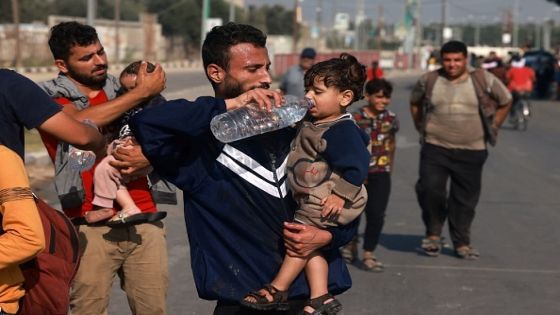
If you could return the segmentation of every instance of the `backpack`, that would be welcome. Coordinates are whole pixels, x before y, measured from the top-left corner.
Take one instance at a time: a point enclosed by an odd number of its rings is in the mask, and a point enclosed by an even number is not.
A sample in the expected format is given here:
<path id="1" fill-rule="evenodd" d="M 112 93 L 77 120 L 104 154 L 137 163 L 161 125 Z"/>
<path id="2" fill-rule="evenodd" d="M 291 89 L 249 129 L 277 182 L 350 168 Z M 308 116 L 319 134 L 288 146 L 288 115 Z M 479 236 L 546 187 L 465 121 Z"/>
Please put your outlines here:
<path id="1" fill-rule="evenodd" d="M 26 292 L 20 303 L 19 315 L 57 315 L 68 314 L 70 285 L 78 269 L 80 258 L 78 234 L 73 224 L 65 214 L 56 210 L 34 195 L 35 200 L 42 223 L 45 235 L 45 249 L 33 259 L 20 265 L 21 270 L 24 277 L 24 287 Z"/>
<path id="2" fill-rule="evenodd" d="M 477 69 L 474 71 L 469 73 L 474 86 L 475 91 L 479 104 L 479 111 L 485 135 L 485 140 L 493 146 L 496 144 L 496 136 L 491 127 L 493 122 L 495 113 L 499 103 L 494 99 L 491 93 L 490 87 L 486 81 L 485 70 L 481 69 Z M 444 73 L 442 69 L 440 69 L 429 72 L 427 76 L 426 86 L 422 108 L 423 130 L 425 126 L 426 118 L 432 110 L 431 99 L 434 86 L 439 76 Z"/>

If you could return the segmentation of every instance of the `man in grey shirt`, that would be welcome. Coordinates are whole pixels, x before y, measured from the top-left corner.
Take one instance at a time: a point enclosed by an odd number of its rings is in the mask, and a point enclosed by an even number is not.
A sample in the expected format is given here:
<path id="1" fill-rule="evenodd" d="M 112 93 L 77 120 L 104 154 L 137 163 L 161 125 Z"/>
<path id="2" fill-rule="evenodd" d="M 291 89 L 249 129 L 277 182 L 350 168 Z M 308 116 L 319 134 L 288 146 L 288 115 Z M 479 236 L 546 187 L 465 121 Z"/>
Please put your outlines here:
<path id="1" fill-rule="evenodd" d="M 284 94 L 297 96 L 298 97 L 303 98 L 305 94 L 304 85 L 304 75 L 307 70 L 315 63 L 316 52 L 313 48 L 309 48 L 309 47 L 302 50 L 300 57 L 299 64 L 295 65 L 288 69 L 283 78 L 280 84 L 280 89 Z"/>
<path id="2" fill-rule="evenodd" d="M 420 177 L 416 185 L 417 198 L 422 210 L 422 218 L 426 228 L 426 237 L 422 242 L 422 248 L 428 256 L 438 256 L 442 245 L 441 234 L 444 223 L 448 219 L 450 234 L 457 257 L 467 259 L 477 259 L 479 254 L 471 245 L 470 232 L 481 190 L 482 169 L 487 157 L 486 140 L 490 138 L 487 133 L 492 133 L 494 139 L 511 106 L 511 95 L 501 81 L 492 74 L 484 70 L 477 70 L 467 67 L 467 48 L 463 42 L 451 41 L 442 46 L 442 69 L 426 74 L 420 78 L 411 95 L 411 114 L 416 127 L 423 136 L 420 163 Z M 480 105 L 475 84 L 486 87 L 485 91 L 497 104 L 493 118 L 485 130 Z M 447 185 L 450 180 L 450 188 L 448 194 Z"/>

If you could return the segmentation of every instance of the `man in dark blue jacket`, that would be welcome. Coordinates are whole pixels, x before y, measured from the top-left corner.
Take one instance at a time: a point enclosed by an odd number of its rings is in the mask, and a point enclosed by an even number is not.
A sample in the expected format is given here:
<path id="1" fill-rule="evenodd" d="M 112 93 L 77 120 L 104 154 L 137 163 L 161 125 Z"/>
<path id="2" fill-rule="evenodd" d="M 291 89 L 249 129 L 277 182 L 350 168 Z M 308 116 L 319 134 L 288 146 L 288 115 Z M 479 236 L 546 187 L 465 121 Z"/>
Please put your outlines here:
<path id="1" fill-rule="evenodd" d="M 219 300 L 213 314 L 253 314 L 249 310 L 241 309 L 238 302 L 246 292 L 258 289 L 276 274 L 281 264 L 284 253 L 295 256 L 305 255 L 321 247 L 329 263 L 329 291 L 337 295 L 351 287 L 350 275 L 336 248 L 350 240 L 356 228 L 356 223 L 330 230 L 321 230 L 312 226 L 290 223 L 296 207 L 286 186 L 285 165 L 295 130 L 288 128 L 227 144 L 220 143 L 211 133 L 209 123 L 214 116 L 255 101 L 264 106 L 270 106 L 270 96 L 279 99 L 280 95 L 268 89 L 271 82 L 269 71 L 270 62 L 266 46 L 266 36 L 256 28 L 248 25 L 230 23 L 213 28 L 203 43 L 202 54 L 206 74 L 214 89 L 216 98 L 200 97 L 195 101 L 175 100 L 137 114 L 129 123 L 141 146 L 144 154 L 158 173 L 184 191 L 185 217 L 191 250 L 191 263 L 198 294 L 202 299 Z M 309 290 L 304 276 L 300 275 L 290 289 L 290 300 L 300 302 L 289 311 L 295 313 L 301 309 L 303 299 L 308 296 Z"/>

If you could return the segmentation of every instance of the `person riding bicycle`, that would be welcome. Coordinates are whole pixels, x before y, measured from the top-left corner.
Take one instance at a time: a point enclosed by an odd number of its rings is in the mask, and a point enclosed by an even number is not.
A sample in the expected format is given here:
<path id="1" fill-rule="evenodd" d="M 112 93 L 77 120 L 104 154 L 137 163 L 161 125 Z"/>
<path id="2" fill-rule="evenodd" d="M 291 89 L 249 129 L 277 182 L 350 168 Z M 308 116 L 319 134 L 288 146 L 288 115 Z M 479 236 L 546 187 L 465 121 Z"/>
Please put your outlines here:
<path id="1" fill-rule="evenodd" d="M 519 102 L 522 95 L 528 95 L 532 92 L 536 78 L 535 73 L 533 69 L 525 65 L 525 60 L 518 55 L 512 56 L 511 67 L 507 72 L 508 88 L 512 94 L 513 98 L 513 105 L 510 111 L 510 117 L 514 117 L 516 111 L 519 107 Z"/>

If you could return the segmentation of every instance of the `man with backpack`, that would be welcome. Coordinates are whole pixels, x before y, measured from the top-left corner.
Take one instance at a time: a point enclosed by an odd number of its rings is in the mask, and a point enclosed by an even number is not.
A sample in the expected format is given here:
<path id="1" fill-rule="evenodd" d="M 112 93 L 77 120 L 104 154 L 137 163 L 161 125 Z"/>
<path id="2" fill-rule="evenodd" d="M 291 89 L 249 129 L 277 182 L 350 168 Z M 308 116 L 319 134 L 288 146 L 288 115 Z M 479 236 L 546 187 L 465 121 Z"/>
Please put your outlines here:
<path id="1" fill-rule="evenodd" d="M 425 74 L 420 78 L 412 92 L 410 101 L 412 118 L 416 128 L 422 134 L 422 143 L 419 172 L 419 179 L 416 185 L 417 198 L 422 211 L 422 219 L 426 228 L 426 236 L 422 241 L 422 247 L 426 255 L 434 257 L 440 254 L 442 244 L 441 234 L 444 223 L 448 219 L 450 235 L 457 257 L 465 259 L 478 259 L 479 254 L 471 245 L 470 231 L 481 189 L 482 168 L 487 158 L 487 142 L 494 146 L 499 128 L 507 116 L 511 103 L 511 96 L 504 84 L 492 74 L 484 70 L 467 67 L 467 46 L 459 41 L 449 41 L 441 47 L 442 68 Z M 450 180 L 450 188 L 448 193 L 446 184 Z"/>

